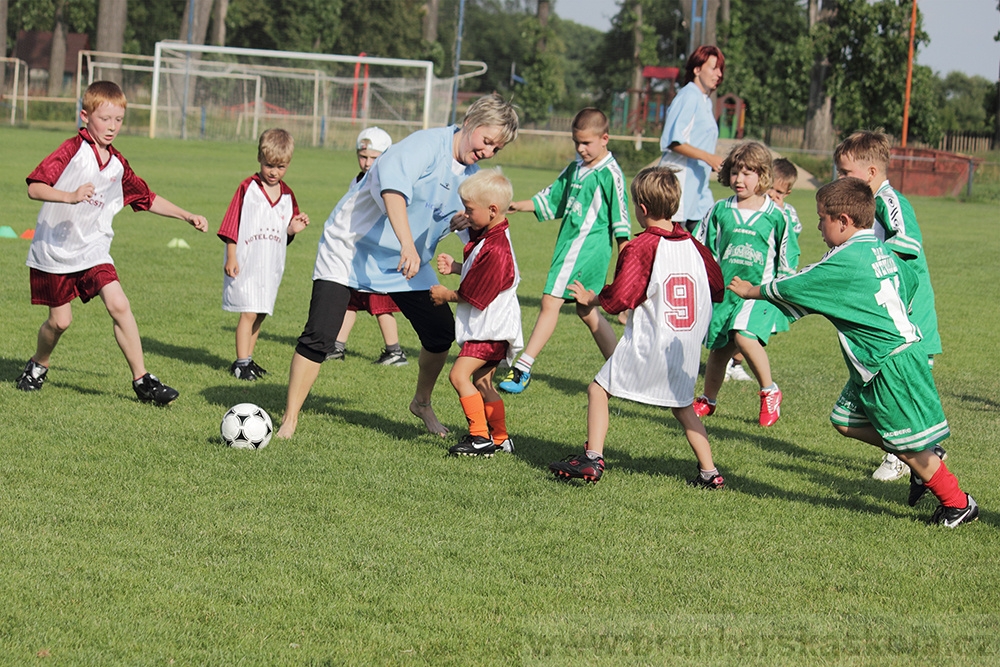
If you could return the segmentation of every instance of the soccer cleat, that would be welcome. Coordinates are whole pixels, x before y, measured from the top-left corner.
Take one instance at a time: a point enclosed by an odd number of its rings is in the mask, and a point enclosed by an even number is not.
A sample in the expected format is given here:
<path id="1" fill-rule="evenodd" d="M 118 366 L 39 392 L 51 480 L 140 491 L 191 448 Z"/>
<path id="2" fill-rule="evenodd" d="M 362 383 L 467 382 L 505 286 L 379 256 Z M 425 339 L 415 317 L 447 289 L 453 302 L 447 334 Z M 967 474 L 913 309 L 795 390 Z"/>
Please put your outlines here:
<path id="1" fill-rule="evenodd" d="M 705 489 L 713 490 L 724 489 L 724 478 L 718 474 L 707 480 L 704 479 L 700 473 L 693 479 L 687 482 L 689 485 Z"/>
<path id="2" fill-rule="evenodd" d="M 514 445 L 512 439 L 508 437 L 502 442 L 498 444 L 495 443 L 497 448 L 496 451 L 498 452 L 502 451 L 508 453 L 514 453 Z"/>
<path id="3" fill-rule="evenodd" d="M 404 351 L 400 350 L 391 352 L 384 348 L 382 355 L 373 363 L 380 365 L 387 366 L 403 366 L 408 364 L 408 361 Z"/>
<path id="4" fill-rule="evenodd" d="M 29 359 L 22 373 L 16 382 L 17 389 L 24 391 L 37 391 L 41 389 L 47 374 L 48 368 L 37 363 L 33 359 Z"/>
<path id="5" fill-rule="evenodd" d="M 752 381 L 755 379 L 743 369 L 742 364 L 730 359 L 726 369 L 726 372 L 724 380 L 748 381 Z"/>
<path id="6" fill-rule="evenodd" d="M 760 391 L 761 404 L 759 418 L 760 425 L 764 427 L 769 427 L 778 421 L 780 414 L 780 405 L 782 401 L 782 394 L 780 389 L 776 388 L 770 391 Z"/>
<path id="7" fill-rule="evenodd" d="M 256 381 L 259 377 L 259 375 L 252 361 L 246 364 L 241 365 L 234 361 L 230 368 L 230 372 L 238 379 L 246 381 Z"/>
<path id="8" fill-rule="evenodd" d="M 513 367 L 508 377 L 497 386 L 502 391 L 513 394 L 518 394 L 523 392 L 531 381 L 531 375 L 530 371 L 523 371 L 517 367 Z"/>
<path id="9" fill-rule="evenodd" d="M 893 454 L 887 452 L 884 456 L 881 464 L 872 474 L 873 479 L 880 481 L 893 481 L 904 476 L 908 470 L 908 466 Z"/>
<path id="10" fill-rule="evenodd" d="M 590 459 L 585 453 L 567 457 L 560 461 L 549 464 L 549 468 L 556 476 L 566 479 L 582 479 L 586 481 L 595 483 L 600 480 L 605 468 L 604 458 Z"/>
<path id="11" fill-rule="evenodd" d="M 699 418 L 711 415 L 716 411 L 716 404 L 711 402 L 703 395 L 695 399 L 692 406 L 695 413 Z"/>
<path id="12" fill-rule="evenodd" d="M 908 499 L 908 505 L 914 507 L 927 491 L 927 486 L 916 473 L 911 470 L 910 477 L 910 483 Z M 934 445 L 933 451 L 943 462 L 947 456 L 947 454 L 944 449 L 938 445 Z"/>
<path id="13" fill-rule="evenodd" d="M 498 448 L 490 438 L 486 438 L 479 436 L 466 435 L 455 445 L 449 449 L 449 454 L 465 456 L 481 456 L 487 458 L 493 457 Z"/>
<path id="14" fill-rule="evenodd" d="M 932 516 L 931 522 L 949 528 L 954 528 L 963 523 L 974 521 L 979 517 L 979 509 L 977 504 L 970 494 L 966 494 L 967 500 L 966 506 L 962 508 L 947 507 L 943 505 L 939 506 Z"/>
<path id="15" fill-rule="evenodd" d="M 268 371 L 259 366 L 255 361 L 251 360 L 250 365 L 256 373 L 258 377 L 262 377 L 268 374 Z"/>
<path id="16" fill-rule="evenodd" d="M 147 373 L 140 378 L 132 383 L 135 392 L 140 401 L 145 402 L 151 402 L 161 405 L 167 405 L 173 402 L 179 395 L 178 391 L 161 383 L 157 377 Z"/>
<path id="17" fill-rule="evenodd" d="M 333 360 L 337 360 L 344 361 L 346 354 L 346 349 L 336 349 L 331 353 L 325 356 L 325 361 Z"/>

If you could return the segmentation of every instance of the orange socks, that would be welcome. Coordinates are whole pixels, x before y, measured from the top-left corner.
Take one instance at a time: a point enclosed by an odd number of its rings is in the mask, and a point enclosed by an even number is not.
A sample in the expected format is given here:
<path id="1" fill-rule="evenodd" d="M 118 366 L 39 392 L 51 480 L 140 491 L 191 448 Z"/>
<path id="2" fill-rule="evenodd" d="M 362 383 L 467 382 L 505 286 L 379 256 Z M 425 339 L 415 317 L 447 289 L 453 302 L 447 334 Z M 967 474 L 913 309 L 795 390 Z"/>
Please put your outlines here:
<path id="1" fill-rule="evenodd" d="M 500 400 L 484 404 L 485 412 L 485 416 L 495 444 L 502 444 L 509 436 L 506 428 L 505 417 L 505 408 L 504 403 Z"/>
<path id="2" fill-rule="evenodd" d="M 485 411 L 484 402 L 481 395 L 478 392 L 472 395 L 459 398 L 469 425 L 469 431 L 470 435 L 486 438 L 490 437 L 489 429 Z"/>

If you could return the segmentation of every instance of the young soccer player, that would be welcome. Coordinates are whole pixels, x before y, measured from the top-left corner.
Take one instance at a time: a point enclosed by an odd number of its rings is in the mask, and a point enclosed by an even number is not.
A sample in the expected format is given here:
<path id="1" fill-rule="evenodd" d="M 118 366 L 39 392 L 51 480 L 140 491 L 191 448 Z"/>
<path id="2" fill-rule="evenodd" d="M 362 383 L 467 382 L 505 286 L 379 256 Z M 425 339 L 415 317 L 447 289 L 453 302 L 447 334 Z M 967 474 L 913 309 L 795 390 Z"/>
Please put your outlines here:
<path id="1" fill-rule="evenodd" d="M 469 433 L 449 449 L 449 454 L 490 457 L 497 451 L 513 452 L 513 443 L 507 431 L 504 405 L 492 382 L 497 365 L 503 360 L 511 361 L 523 345 L 520 312 L 516 291 L 520 278 L 510 239 L 506 213 L 513 197 L 513 189 L 508 179 L 497 169 L 477 172 L 461 184 L 458 191 L 468 220 L 469 240 L 463 251 L 463 262 L 456 262 L 450 255 L 442 253 L 437 258 L 437 269 L 443 275 L 460 273 L 461 281 L 457 292 L 438 284 L 430 287 L 430 295 L 435 304 L 456 303 L 455 334 L 461 350 L 449 376 L 450 380 L 458 395 L 469 426 Z"/>
<path id="2" fill-rule="evenodd" d="M 959 482 L 932 448 L 951 435 L 924 351 L 919 344 L 922 333 L 907 314 L 919 288 L 919 278 L 911 266 L 894 255 L 873 230 L 875 202 L 868 184 L 859 178 L 844 178 L 823 186 L 816 194 L 820 231 L 830 251 L 817 263 L 792 276 L 770 280 L 757 287 L 736 276 L 728 289 L 745 299 L 764 299 L 778 305 L 786 314 L 798 318 L 814 312 L 824 316 L 835 326 L 850 376 L 829 418 L 839 433 L 894 453 L 915 472 L 907 502 L 913 507 L 928 488 L 941 501 L 931 521 L 950 528 L 976 519 L 980 511 L 974 499 L 959 488 Z"/>
<path id="3" fill-rule="evenodd" d="M 245 179 L 238 188 L 221 223 L 218 235 L 225 245 L 223 297 L 223 310 L 240 313 L 235 332 L 236 359 L 230 367 L 230 373 L 240 380 L 254 381 L 268 372 L 252 360 L 261 325 L 265 318 L 272 313 L 285 265 L 286 245 L 309 224 L 308 216 L 300 212 L 293 192 L 283 180 L 294 151 L 293 137 L 284 129 L 268 129 L 259 136 L 257 160 L 260 166 L 258 173 Z"/>
<path id="4" fill-rule="evenodd" d="M 770 150 L 758 142 L 748 142 L 735 147 L 724 161 L 719 173 L 719 181 L 734 190 L 734 196 L 718 202 L 697 228 L 696 237 L 706 245 L 719 263 L 726 281 L 737 275 L 750 276 L 762 281 L 793 273 L 799 254 L 797 240 L 789 231 L 786 219 L 766 194 L 773 181 Z M 735 352 L 742 353 L 759 384 L 760 407 L 759 424 L 768 428 L 779 419 L 782 393 L 773 379 L 765 347 L 782 314 L 768 302 L 745 302 L 728 293 L 722 303 L 714 309 L 706 340 L 710 352 L 706 367 L 703 395 L 695 400 L 694 409 L 700 418 L 713 414 L 716 408 L 716 398 L 724 380 L 727 365 Z"/>
<path id="5" fill-rule="evenodd" d="M 399 309 L 388 295 L 362 292 L 351 290 L 351 299 L 332 354 L 329 359 L 341 360 L 345 358 L 348 338 L 356 322 L 358 310 L 364 310 L 375 317 L 384 341 L 385 347 L 381 355 L 374 363 L 389 366 L 401 366 L 409 364 L 407 358 L 399 343 L 398 331 L 394 315 Z M 379 127 L 371 127 L 360 131 L 356 141 L 357 156 L 360 172 L 352 182 L 347 194 L 353 193 L 358 187 L 363 177 L 370 169 L 375 159 L 388 149 L 392 143 L 390 135 Z"/>
<path id="6" fill-rule="evenodd" d="M 612 251 L 612 238 L 620 249 L 628 242 L 630 227 L 625 181 L 619 166 L 607 148 L 609 123 L 604 113 L 594 108 L 585 108 L 574 117 L 572 132 L 578 158 L 565 169 L 554 183 L 530 200 L 514 202 L 510 211 L 534 212 L 539 221 L 562 219 L 550 270 L 541 300 L 541 309 L 524 351 L 499 388 L 507 393 L 522 393 L 530 383 L 533 364 L 555 330 L 561 305 L 573 297 L 570 285 L 578 280 L 588 289 L 598 289 L 604 284 Z M 589 329 L 603 356 L 608 359 L 617 343 L 614 331 L 596 307 L 576 303 L 576 312 Z"/>
<path id="7" fill-rule="evenodd" d="M 912 320 L 920 328 L 923 339 L 920 344 L 927 356 L 929 365 L 933 366 L 933 356 L 942 352 L 941 342 L 938 329 L 934 295 L 922 242 L 922 236 L 912 207 L 905 197 L 891 187 L 887 177 L 890 158 L 890 144 L 888 136 L 880 131 L 860 131 L 854 133 L 838 145 L 833 154 L 839 177 L 857 177 L 865 181 L 875 194 L 876 206 L 874 234 L 916 271 L 920 282 L 914 298 Z M 907 467 L 891 452 L 886 452 L 882 462 L 873 473 L 873 478 L 882 481 L 892 481 L 906 475 Z M 938 451 L 939 456 L 946 456 L 943 449 Z"/>
<path id="8" fill-rule="evenodd" d="M 30 269 L 31 303 L 48 306 L 48 317 L 38 332 L 36 350 L 15 385 L 24 392 L 41 390 L 55 346 L 72 322 L 72 301 L 78 296 L 83 303 L 100 296 L 114 324 L 114 336 L 132 372 L 134 392 L 141 401 L 165 405 L 174 401 L 179 393 L 147 372 L 138 327 L 110 256 L 113 216 L 127 204 L 137 211 L 147 210 L 162 216 L 184 220 L 200 231 L 207 231 L 207 221 L 203 216 L 192 214 L 150 191 L 112 144 L 123 124 L 127 102 L 123 91 L 113 82 L 101 81 L 92 83 L 84 93 L 80 118 L 84 127 L 39 164 L 27 178 L 29 198 L 43 202 L 26 262 Z"/>
<path id="9" fill-rule="evenodd" d="M 671 222 L 682 193 L 676 175 L 667 168 L 657 167 L 642 169 L 630 185 L 636 218 L 644 231 L 626 246 L 619 258 L 613 282 L 596 295 L 577 280 L 570 288 L 578 303 L 597 306 L 612 314 L 633 308 L 621 340 L 588 389 L 587 439 L 583 454 L 571 456 L 548 467 L 559 477 L 599 481 L 605 468 L 603 453 L 609 422 L 609 395 L 652 405 L 669 407 L 684 429 L 688 441 L 697 458 L 699 473 L 689 484 L 710 489 L 722 489 L 725 481 L 715 466 L 705 427 L 692 408 L 702 342 L 710 321 L 713 301 L 721 301 L 724 287 L 721 270 L 709 251 L 691 237 L 680 222 Z"/>

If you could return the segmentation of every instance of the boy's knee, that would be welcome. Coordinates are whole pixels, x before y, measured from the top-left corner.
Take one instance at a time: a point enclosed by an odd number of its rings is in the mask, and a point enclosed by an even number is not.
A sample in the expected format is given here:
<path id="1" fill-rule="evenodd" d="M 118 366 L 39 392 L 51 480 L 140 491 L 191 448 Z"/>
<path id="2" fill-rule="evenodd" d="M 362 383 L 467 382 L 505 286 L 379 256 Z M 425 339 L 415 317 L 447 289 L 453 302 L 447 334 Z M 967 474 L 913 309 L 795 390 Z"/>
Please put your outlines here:
<path id="1" fill-rule="evenodd" d="M 73 319 L 71 311 L 64 313 L 50 313 L 49 317 L 46 322 L 46 325 L 55 332 L 60 334 L 67 330 L 71 324 Z"/>
<path id="2" fill-rule="evenodd" d="M 833 428 L 841 435 L 845 437 L 851 437 L 850 432 L 850 427 L 840 424 L 832 423 Z"/>

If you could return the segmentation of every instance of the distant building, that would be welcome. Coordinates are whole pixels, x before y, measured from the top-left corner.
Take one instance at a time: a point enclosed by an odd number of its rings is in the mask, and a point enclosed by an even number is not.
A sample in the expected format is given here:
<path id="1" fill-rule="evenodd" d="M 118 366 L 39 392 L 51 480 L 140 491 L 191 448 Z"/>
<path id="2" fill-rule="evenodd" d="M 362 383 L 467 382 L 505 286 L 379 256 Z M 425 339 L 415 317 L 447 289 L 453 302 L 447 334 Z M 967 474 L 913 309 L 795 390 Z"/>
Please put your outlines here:
<path id="1" fill-rule="evenodd" d="M 29 74 L 29 95 L 45 95 L 47 86 L 52 47 L 52 32 L 32 31 L 18 31 L 14 56 L 27 62 Z M 89 35 L 82 33 L 68 33 L 66 37 L 66 54 L 63 71 L 64 86 L 71 84 L 76 76 L 78 53 L 82 50 L 90 50 Z"/>

